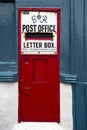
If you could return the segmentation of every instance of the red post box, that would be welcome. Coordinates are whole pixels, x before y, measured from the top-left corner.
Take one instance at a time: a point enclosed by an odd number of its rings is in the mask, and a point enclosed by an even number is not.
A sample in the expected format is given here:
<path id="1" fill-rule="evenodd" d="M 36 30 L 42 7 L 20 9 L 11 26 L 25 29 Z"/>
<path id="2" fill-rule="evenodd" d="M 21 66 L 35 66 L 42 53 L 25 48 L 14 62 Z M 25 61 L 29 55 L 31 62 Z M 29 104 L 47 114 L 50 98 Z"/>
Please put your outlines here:
<path id="1" fill-rule="evenodd" d="M 19 122 L 23 121 L 50 122 L 59 122 L 60 120 L 60 95 L 59 68 L 59 64 L 60 58 L 59 60 L 60 50 L 60 9 L 46 8 L 20 8 L 18 11 L 18 76 L 19 96 L 19 103 L 18 101 L 19 106 L 18 111 L 19 109 L 18 120 Z"/>

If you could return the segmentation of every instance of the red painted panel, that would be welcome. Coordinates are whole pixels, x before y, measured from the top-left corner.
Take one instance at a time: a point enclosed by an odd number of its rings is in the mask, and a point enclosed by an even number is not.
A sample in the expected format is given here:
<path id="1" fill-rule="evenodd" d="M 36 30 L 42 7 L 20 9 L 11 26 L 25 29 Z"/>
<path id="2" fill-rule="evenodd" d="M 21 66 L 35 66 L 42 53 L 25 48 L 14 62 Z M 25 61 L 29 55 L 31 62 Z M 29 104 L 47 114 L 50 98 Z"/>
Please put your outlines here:
<path id="1" fill-rule="evenodd" d="M 60 10 L 58 9 L 34 9 L 32 10 L 51 11 L 56 11 L 58 14 L 57 20 L 58 22 L 57 28 L 58 26 L 57 46 L 58 54 L 56 55 L 21 55 L 21 41 L 20 26 L 21 24 L 20 19 L 20 15 L 22 10 L 28 10 L 26 9 L 19 9 L 19 15 L 18 20 L 19 18 L 18 27 L 19 25 L 18 36 L 19 41 L 18 44 L 18 49 L 19 47 L 18 54 L 18 74 L 19 92 L 19 107 L 18 112 L 19 110 L 18 119 L 19 122 L 24 121 L 36 121 L 41 122 L 39 121 L 45 122 L 43 121 L 50 122 L 60 122 L 60 91 L 59 82 L 59 53 L 60 47 L 59 49 L 60 41 Z M 31 10 L 33 9 L 28 9 Z"/>
<path id="2" fill-rule="evenodd" d="M 33 61 L 34 69 L 33 67 L 34 73 L 34 81 L 47 81 L 47 71 L 48 67 L 47 64 L 47 60 L 41 59 L 35 59 L 34 63 Z"/>

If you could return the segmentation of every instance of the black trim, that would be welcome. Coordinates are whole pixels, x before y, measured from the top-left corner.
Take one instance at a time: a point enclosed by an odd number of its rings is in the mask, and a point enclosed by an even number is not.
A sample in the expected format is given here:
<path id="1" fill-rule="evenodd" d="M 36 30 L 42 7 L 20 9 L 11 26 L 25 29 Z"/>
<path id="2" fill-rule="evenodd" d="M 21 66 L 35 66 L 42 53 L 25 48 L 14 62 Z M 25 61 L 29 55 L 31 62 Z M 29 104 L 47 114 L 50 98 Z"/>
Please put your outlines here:
<path id="1" fill-rule="evenodd" d="M 10 3 L 14 3 L 15 0 L 0 0 L 0 2 Z"/>

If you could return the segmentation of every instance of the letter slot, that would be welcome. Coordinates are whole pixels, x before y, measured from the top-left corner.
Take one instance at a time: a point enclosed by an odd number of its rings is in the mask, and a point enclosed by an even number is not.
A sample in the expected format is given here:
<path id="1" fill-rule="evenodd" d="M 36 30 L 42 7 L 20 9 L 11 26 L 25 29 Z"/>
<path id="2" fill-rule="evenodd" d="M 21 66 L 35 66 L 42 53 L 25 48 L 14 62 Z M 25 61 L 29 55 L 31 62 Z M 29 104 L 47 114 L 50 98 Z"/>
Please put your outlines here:
<path id="1" fill-rule="evenodd" d="M 53 40 L 53 33 L 25 33 L 25 39 L 28 40 Z"/>

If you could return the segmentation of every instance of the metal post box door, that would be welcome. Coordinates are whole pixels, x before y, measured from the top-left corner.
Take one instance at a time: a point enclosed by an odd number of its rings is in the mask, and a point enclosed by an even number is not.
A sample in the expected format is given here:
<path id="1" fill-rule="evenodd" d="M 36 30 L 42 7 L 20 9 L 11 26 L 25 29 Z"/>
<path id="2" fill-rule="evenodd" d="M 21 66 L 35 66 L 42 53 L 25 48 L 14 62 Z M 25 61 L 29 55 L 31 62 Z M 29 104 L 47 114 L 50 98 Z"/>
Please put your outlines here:
<path id="1" fill-rule="evenodd" d="M 45 122 L 43 121 L 50 122 L 59 122 L 60 120 L 60 102 L 59 81 L 59 54 L 60 34 L 60 10 L 58 9 L 50 9 L 44 8 L 46 9 L 36 8 L 20 8 L 18 12 L 18 63 L 18 71 L 19 95 L 19 113 L 18 118 L 19 122 L 22 121 L 36 121 L 41 122 L 39 121 Z"/>

